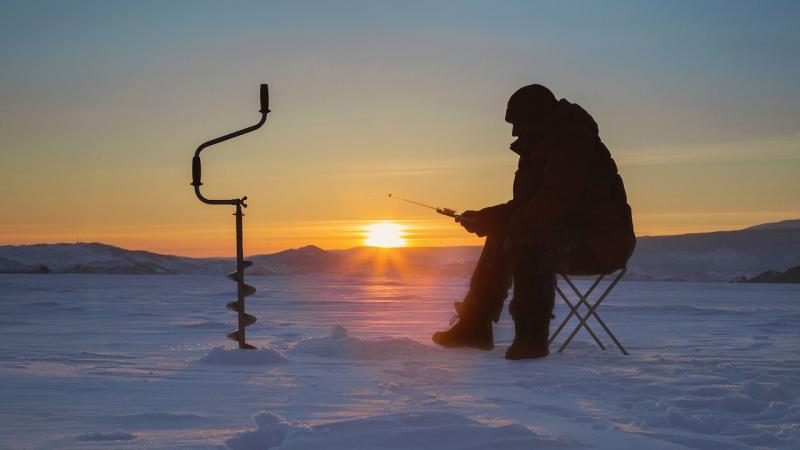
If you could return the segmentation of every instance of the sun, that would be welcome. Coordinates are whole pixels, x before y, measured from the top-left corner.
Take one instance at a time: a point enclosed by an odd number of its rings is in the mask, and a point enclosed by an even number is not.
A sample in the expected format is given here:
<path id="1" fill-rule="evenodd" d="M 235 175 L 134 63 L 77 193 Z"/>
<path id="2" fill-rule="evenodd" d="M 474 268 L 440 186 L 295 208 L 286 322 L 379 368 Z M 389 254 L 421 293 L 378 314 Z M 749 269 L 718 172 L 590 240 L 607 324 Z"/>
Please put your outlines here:
<path id="1" fill-rule="evenodd" d="M 396 223 L 390 222 L 379 222 L 365 226 L 366 237 L 363 243 L 368 246 L 387 248 L 406 247 L 406 241 L 404 238 L 404 227 Z"/>

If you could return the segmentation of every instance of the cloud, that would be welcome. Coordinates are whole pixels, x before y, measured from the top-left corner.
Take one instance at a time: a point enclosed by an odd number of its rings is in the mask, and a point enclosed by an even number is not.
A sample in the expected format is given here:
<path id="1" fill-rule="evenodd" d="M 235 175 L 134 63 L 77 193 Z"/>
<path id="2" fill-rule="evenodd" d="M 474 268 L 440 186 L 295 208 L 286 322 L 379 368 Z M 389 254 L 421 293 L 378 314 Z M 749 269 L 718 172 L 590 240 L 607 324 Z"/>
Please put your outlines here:
<path id="1" fill-rule="evenodd" d="M 654 147 L 646 149 L 619 150 L 615 152 L 615 158 L 620 165 L 629 166 L 642 166 L 672 164 L 687 164 L 726 161 L 738 161 L 756 159 L 760 161 L 769 160 L 793 160 L 800 161 L 800 133 L 791 135 L 736 142 L 727 142 L 711 144 L 661 147 Z"/>

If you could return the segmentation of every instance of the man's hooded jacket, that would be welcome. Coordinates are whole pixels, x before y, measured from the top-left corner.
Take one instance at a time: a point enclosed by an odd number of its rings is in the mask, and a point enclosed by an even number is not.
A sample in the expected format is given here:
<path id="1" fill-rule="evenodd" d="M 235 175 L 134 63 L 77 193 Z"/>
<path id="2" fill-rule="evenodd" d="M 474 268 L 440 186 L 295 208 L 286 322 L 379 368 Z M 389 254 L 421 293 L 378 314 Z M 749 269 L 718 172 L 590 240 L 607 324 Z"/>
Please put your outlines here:
<path id="1" fill-rule="evenodd" d="M 510 202 L 481 210 L 478 216 L 493 224 L 492 228 L 510 226 L 512 240 L 525 240 L 526 236 L 539 236 L 555 228 L 566 228 L 576 231 L 591 248 L 601 269 L 607 272 L 623 267 L 632 253 L 635 243 L 631 214 L 622 180 L 609 151 L 600 139 L 598 127 L 591 115 L 578 105 L 562 99 L 549 119 L 544 134 L 520 152 L 519 166 L 514 179 L 513 198 Z"/>

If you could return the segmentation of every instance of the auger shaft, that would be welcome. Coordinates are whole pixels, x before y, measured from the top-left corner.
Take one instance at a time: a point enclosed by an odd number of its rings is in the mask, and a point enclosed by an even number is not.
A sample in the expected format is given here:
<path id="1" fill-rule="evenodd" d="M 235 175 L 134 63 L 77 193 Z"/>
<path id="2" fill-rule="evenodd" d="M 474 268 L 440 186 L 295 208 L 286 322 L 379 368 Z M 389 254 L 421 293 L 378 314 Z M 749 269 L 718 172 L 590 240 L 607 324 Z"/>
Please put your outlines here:
<path id="1" fill-rule="evenodd" d="M 237 204 L 235 215 L 236 219 L 236 237 L 237 253 L 236 264 L 237 300 L 238 306 L 237 310 L 238 322 L 238 328 L 233 334 L 232 338 L 238 341 L 239 348 L 246 349 L 254 349 L 256 348 L 246 342 L 246 327 L 256 322 L 255 316 L 248 315 L 245 311 L 245 297 L 251 295 L 255 292 L 255 288 L 249 285 L 244 282 L 244 269 L 252 264 L 250 261 L 245 261 L 243 255 L 243 214 L 241 205 Z"/>

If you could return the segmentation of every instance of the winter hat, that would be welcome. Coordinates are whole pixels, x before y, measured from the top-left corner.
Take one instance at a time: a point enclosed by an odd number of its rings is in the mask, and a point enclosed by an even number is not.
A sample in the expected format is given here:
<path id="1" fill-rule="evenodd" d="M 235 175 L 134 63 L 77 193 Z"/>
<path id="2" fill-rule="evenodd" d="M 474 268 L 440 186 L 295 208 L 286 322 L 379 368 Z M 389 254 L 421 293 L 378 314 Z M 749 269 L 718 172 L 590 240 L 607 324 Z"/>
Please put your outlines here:
<path id="1" fill-rule="evenodd" d="M 535 122 L 543 119 L 549 116 L 556 107 L 558 103 L 553 93 L 547 88 L 538 84 L 531 84 L 518 89 L 509 99 L 507 107 L 505 120 L 510 123 L 521 122 Z"/>

